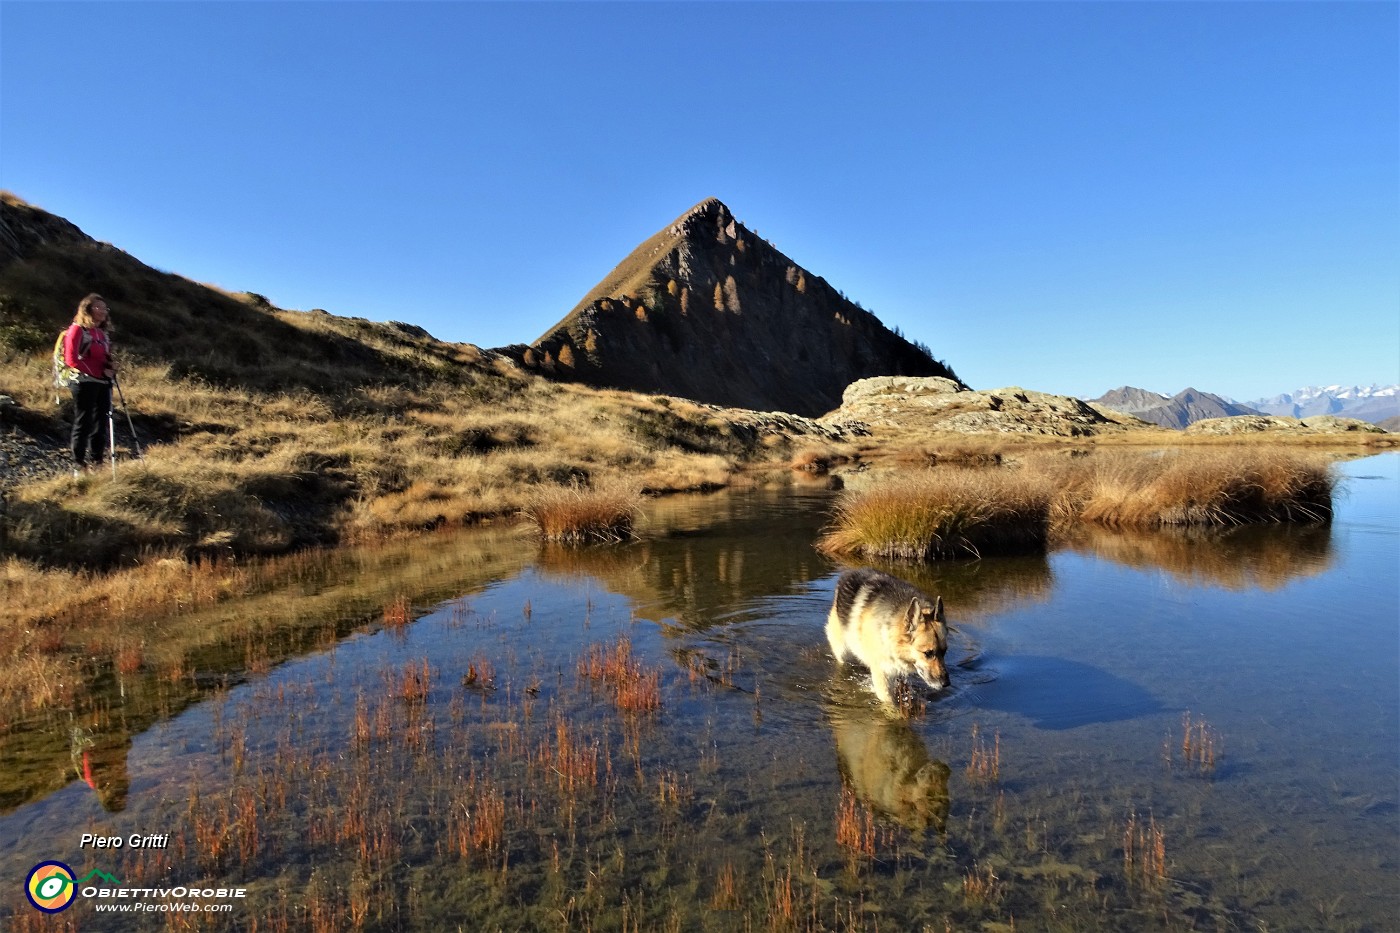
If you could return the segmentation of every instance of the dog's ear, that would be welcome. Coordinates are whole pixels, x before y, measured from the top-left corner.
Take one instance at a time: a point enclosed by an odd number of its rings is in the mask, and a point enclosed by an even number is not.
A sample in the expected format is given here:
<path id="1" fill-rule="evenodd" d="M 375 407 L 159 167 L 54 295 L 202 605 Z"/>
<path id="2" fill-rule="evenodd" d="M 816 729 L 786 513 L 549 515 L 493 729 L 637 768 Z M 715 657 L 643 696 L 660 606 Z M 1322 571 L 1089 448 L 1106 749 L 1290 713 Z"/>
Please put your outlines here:
<path id="1" fill-rule="evenodd" d="M 935 599 L 934 619 L 935 623 L 942 625 L 947 632 L 958 632 L 959 629 L 946 622 L 943 601 L 941 595 Z"/>
<path id="2" fill-rule="evenodd" d="M 904 614 L 904 622 L 906 634 L 912 636 L 916 631 L 922 619 L 921 601 L 919 597 L 913 597 L 908 605 Z"/>

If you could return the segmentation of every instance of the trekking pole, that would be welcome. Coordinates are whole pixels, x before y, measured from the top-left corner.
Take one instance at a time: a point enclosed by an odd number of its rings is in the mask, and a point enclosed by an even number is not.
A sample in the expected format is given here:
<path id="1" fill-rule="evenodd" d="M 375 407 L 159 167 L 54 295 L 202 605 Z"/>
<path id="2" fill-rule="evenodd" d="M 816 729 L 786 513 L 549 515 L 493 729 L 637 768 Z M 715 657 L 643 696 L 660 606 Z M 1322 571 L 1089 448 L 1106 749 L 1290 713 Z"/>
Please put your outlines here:
<path id="1" fill-rule="evenodd" d="M 117 477 L 115 453 L 115 414 L 114 409 L 109 392 L 109 408 L 108 412 L 109 430 L 109 457 L 111 466 L 113 482 Z"/>
<path id="2" fill-rule="evenodd" d="M 144 457 L 135 431 L 134 426 L 120 383 L 114 372 L 112 380 L 128 423 L 133 445 L 137 458 L 144 461 Z"/>

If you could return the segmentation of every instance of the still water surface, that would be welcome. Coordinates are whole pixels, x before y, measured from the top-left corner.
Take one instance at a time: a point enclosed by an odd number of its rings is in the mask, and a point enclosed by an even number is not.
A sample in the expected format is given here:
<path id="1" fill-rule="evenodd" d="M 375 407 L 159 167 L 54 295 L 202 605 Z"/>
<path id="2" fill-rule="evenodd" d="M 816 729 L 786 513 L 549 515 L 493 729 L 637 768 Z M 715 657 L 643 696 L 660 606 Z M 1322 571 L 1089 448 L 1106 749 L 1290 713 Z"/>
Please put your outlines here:
<path id="1" fill-rule="evenodd" d="M 5 756 L 6 786 L 59 788 L 20 794 L 0 819 L 0 923 L 40 930 L 67 919 L 85 929 L 369 929 L 1397 930 L 1400 924 L 1400 454 L 1343 464 L 1346 479 L 1331 528 L 1264 528 L 1212 534 L 1086 532 L 1045 556 L 892 569 L 948 601 L 954 689 L 905 722 L 878 713 L 857 669 L 836 670 L 822 632 L 838 568 L 811 547 L 833 502 L 825 489 L 739 492 L 654 503 L 643 542 L 619 549 L 542 551 L 514 536 L 463 534 L 432 543 L 470 557 L 454 584 L 408 560 L 394 571 L 400 592 L 436 594 L 407 626 L 357 625 L 239 676 L 236 685 L 187 697 L 188 708 L 124 732 L 124 705 L 143 703 L 140 684 L 114 699 L 102 721 L 46 724 L 68 755 Z M 16 894 L 33 864 L 50 859 L 119 877 L 126 887 L 245 887 L 230 913 L 101 914 L 90 896 L 47 921 Z M 612 683 L 587 673 L 622 647 L 644 689 L 654 676 L 659 710 L 620 709 Z M 101 850 L 79 844 L 82 835 L 170 834 L 165 848 Z M 191 670 L 189 681 L 209 684 L 218 672 Z"/>

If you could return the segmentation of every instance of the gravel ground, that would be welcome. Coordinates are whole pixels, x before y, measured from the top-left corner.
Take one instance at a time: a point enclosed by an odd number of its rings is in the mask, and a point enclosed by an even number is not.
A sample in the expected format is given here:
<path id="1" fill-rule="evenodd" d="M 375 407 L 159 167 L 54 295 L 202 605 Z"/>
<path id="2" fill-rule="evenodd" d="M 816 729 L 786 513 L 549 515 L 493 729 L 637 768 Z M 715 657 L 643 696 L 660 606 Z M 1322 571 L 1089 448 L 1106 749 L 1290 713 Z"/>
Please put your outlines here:
<path id="1" fill-rule="evenodd" d="M 51 438 L 37 437 L 20 428 L 9 425 L 0 425 L 0 488 L 7 488 L 71 471 L 71 456 L 64 441 Z"/>
<path id="2" fill-rule="evenodd" d="M 28 413 L 4 396 L 0 396 L 0 490 L 56 475 L 68 473 L 72 468 L 66 432 L 39 427 L 43 420 Z"/>

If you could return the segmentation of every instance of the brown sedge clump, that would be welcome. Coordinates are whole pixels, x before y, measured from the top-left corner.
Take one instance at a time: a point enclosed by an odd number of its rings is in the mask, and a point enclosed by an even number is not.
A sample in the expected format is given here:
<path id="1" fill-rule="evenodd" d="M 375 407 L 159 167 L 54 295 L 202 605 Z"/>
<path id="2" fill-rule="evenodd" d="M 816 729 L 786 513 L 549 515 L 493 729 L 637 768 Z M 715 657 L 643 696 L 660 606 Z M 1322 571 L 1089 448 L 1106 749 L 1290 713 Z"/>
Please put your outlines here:
<path id="1" fill-rule="evenodd" d="M 971 870 L 963 875 L 962 888 L 964 900 L 968 905 L 995 908 L 1004 894 L 1004 885 L 991 866 L 984 864 L 980 866 L 974 864 Z"/>
<path id="2" fill-rule="evenodd" d="M 970 759 L 965 772 L 969 780 L 976 784 L 989 785 L 998 782 L 1000 773 L 1000 751 L 999 732 L 995 733 L 990 748 L 981 735 L 979 724 L 974 724 L 972 730 L 972 750 Z"/>
<path id="3" fill-rule="evenodd" d="M 1155 817 L 1150 813 L 1148 821 L 1144 824 L 1134 810 L 1129 815 L 1123 834 L 1123 858 L 1125 875 L 1130 885 L 1150 890 L 1161 889 L 1167 878 L 1165 832 L 1155 821 Z"/>
<path id="4" fill-rule="evenodd" d="M 837 811 L 835 836 L 837 844 L 847 855 L 852 864 L 862 858 L 873 859 L 875 855 L 875 820 L 873 814 L 861 804 L 857 797 L 850 789 L 843 786 Z"/>
<path id="5" fill-rule="evenodd" d="M 738 889 L 738 882 L 735 868 L 732 862 L 726 860 L 717 873 L 715 883 L 715 889 L 710 902 L 711 910 L 731 911 L 740 909 L 741 905 Z"/>
<path id="6" fill-rule="evenodd" d="M 524 517 L 534 525 L 540 537 L 547 541 L 569 544 L 618 543 L 634 536 L 634 527 L 640 511 L 641 488 L 620 481 L 588 487 L 578 482 L 565 486 L 547 486 L 536 489 L 523 510 Z"/>
<path id="7" fill-rule="evenodd" d="M 942 469 L 898 477 L 866 491 L 842 495 L 832 526 L 817 546 L 828 554 L 915 561 L 1032 552 L 1046 547 L 1051 490 L 1041 478 L 1025 471 Z"/>
<path id="8" fill-rule="evenodd" d="M 400 595 L 384 607 L 382 611 L 382 621 L 385 626 L 392 629 L 398 629 L 407 625 L 411 619 L 411 607 L 407 597 Z"/>
<path id="9" fill-rule="evenodd" d="M 1218 760 L 1223 754 L 1223 737 L 1202 717 L 1197 721 L 1188 710 L 1183 714 L 1181 740 L 1174 745 L 1170 735 L 1164 743 L 1163 758 L 1169 769 L 1176 764 L 1176 749 L 1179 749 L 1181 761 L 1187 770 L 1202 776 L 1214 775 Z"/>
<path id="10" fill-rule="evenodd" d="M 578 663 L 579 675 L 587 679 L 612 687 L 612 700 L 620 710 L 630 713 L 653 712 L 661 708 L 660 671 L 644 669 L 640 661 L 633 656 L 630 639 L 623 635 L 611 646 L 593 645 Z"/>

